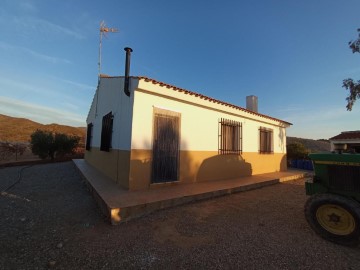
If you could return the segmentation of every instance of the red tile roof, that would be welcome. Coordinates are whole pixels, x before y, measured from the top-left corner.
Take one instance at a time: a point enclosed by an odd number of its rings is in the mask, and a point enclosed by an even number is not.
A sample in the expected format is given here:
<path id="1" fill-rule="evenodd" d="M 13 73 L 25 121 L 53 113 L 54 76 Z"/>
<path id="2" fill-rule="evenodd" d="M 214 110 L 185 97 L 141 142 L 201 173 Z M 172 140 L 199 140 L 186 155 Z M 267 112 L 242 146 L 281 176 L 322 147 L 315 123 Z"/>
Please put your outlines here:
<path id="1" fill-rule="evenodd" d="M 165 87 L 172 90 L 184 93 L 184 94 L 193 96 L 219 104 L 232 108 L 246 112 L 250 114 L 258 116 L 272 120 L 284 123 L 289 125 L 293 124 L 286 121 L 271 117 L 270 116 L 254 112 L 238 106 L 209 97 L 204 95 L 171 85 L 160 81 L 143 76 L 129 76 L 132 78 L 143 80 L 146 82 L 150 82 L 154 84 L 157 84 L 162 87 Z M 99 76 L 105 78 L 109 78 L 124 77 L 122 76 L 110 76 L 102 74 Z"/>
<path id="2" fill-rule="evenodd" d="M 345 140 L 360 139 L 360 130 L 356 131 L 348 131 L 342 132 L 342 133 L 331 138 L 329 139 L 332 140 Z"/>

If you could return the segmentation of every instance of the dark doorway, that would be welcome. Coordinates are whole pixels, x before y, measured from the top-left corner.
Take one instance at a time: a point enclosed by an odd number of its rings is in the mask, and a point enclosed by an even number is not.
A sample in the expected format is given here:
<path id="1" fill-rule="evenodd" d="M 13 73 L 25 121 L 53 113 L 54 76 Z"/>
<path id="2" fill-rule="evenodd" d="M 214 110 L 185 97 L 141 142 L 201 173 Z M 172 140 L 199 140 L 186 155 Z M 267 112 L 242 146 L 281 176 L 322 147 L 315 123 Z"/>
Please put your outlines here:
<path id="1" fill-rule="evenodd" d="M 152 183 L 158 183 L 176 181 L 178 180 L 179 153 L 180 137 L 180 113 L 154 108 L 154 123 L 153 146 L 152 178 Z"/>

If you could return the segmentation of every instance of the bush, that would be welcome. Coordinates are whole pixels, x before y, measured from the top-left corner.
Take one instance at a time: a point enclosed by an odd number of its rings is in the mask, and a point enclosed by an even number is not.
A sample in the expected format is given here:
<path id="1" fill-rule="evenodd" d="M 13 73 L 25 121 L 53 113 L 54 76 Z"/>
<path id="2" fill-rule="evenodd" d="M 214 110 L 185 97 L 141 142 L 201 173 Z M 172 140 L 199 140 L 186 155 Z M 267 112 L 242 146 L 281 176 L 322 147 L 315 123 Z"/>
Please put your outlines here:
<path id="1" fill-rule="evenodd" d="M 302 144 L 298 142 L 297 142 L 287 145 L 287 158 L 290 159 L 304 159 L 308 158 L 309 150 L 305 148 L 306 147 Z"/>
<path id="2" fill-rule="evenodd" d="M 81 137 L 75 136 L 70 136 L 65 134 L 59 133 L 53 133 L 49 131 L 41 130 L 37 130 L 31 134 L 31 149 L 33 154 L 38 155 L 41 159 L 45 159 L 49 157 L 53 160 L 57 157 L 62 157 L 68 154 L 72 154 L 79 143 Z"/>

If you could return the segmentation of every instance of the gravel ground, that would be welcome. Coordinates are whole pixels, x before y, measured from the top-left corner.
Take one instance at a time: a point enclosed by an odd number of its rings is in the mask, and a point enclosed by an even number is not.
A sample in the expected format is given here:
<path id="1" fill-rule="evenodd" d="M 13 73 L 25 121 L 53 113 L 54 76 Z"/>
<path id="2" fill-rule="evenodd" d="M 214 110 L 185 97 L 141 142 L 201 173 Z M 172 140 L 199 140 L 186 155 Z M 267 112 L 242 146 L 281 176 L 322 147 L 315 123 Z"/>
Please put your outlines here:
<path id="1" fill-rule="evenodd" d="M 106 223 L 72 162 L 52 164 L 5 168 L 0 169 L 0 189 L 4 190 L 18 180 L 20 170 L 22 176 L 20 181 L 0 196 L 0 269 L 199 269 L 360 269 L 360 248 L 349 248 L 333 244 L 320 238 L 308 227 L 303 214 L 303 206 L 306 199 L 304 192 L 304 180 L 288 182 L 260 189 L 231 195 L 160 211 L 148 216 L 115 226 Z"/>

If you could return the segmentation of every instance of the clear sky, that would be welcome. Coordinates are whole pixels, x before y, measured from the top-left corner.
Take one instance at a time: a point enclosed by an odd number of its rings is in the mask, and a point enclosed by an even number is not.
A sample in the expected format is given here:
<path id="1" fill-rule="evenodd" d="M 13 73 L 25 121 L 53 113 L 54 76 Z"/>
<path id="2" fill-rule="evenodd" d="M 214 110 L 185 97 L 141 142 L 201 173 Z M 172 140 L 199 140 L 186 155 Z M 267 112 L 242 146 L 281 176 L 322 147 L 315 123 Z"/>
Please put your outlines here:
<path id="1" fill-rule="evenodd" d="M 57 123 L 75 126 L 86 126 L 85 120 L 97 85 L 99 37 L 99 24 L 103 19 L 107 26 L 120 29 L 118 33 L 114 33 L 103 39 L 102 72 L 109 75 L 124 75 L 124 47 L 128 46 L 134 49 L 131 59 L 131 75 L 148 77 L 244 107 L 247 94 L 259 97 L 259 112 L 293 123 L 287 131 L 288 136 L 318 139 L 332 137 L 344 130 L 360 130 L 360 101 L 356 102 L 352 112 L 345 110 L 347 92 L 342 86 L 342 80 L 346 78 L 360 79 L 360 54 L 352 54 L 347 42 L 357 37 L 356 29 L 360 27 L 360 0 L 246 0 L 180 0 L 134 0 L 130 1 L 114 0 L 92 1 L 88 0 L 2 0 L 0 7 L 0 113 L 17 117 L 24 117 L 43 123 Z"/>

